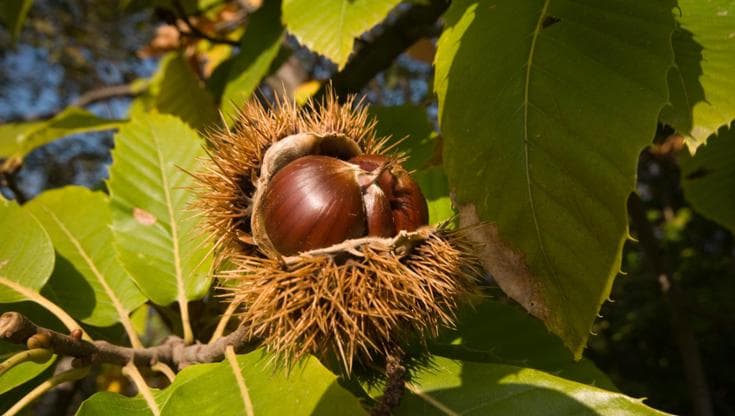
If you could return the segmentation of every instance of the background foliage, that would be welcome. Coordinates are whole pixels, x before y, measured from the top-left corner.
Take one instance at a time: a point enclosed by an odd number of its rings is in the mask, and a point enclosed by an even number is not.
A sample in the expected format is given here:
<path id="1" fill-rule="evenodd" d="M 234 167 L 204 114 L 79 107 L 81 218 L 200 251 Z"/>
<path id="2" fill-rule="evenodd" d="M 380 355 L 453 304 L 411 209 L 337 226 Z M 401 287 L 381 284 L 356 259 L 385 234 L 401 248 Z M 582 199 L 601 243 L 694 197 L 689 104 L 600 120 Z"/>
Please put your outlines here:
<path id="1" fill-rule="evenodd" d="M 359 93 L 370 105 L 380 133 L 406 139 L 398 144 L 428 199 L 432 223 L 454 218 L 462 225 L 485 221 L 476 236 L 484 245 L 483 260 L 493 279 L 486 302 L 463 312 L 458 329 L 446 332 L 431 346 L 433 365 L 415 375 L 396 414 L 516 414 L 623 413 L 734 414 L 735 372 L 728 364 L 735 345 L 732 296 L 735 291 L 734 212 L 735 4 L 732 0 L 576 1 L 418 1 L 186 0 L 57 1 L 13 0 L 0 4 L 0 193 L 0 311 L 19 310 L 43 326 L 67 332 L 82 323 L 86 337 L 137 347 L 155 345 L 171 334 L 205 342 L 223 329 L 225 308 L 212 288 L 210 245 L 196 233 L 199 218 L 191 214 L 190 171 L 196 170 L 207 130 L 232 123 L 238 108 L 249 99 L 270 100 L 281 91 L 299 102 L 322 94 L 329 81 L 338 94 Z M 341 380 L 313 358 L 290 375 L 273 373 L 263 352 L 257 351 L 216 363 L 188 366 L 171 383 L 159 372 L 143 371 L 150 389 L 131 383 L 129 370 L 97 365 L 89 374 L 76 371 L 71 387 L 51 389 L 30 407 L 33 413 L 101 414 L 360 414 L 382 391 Z M 0 407 L 10 410 L 43 381 L 69 368 L 69 362 L 40 349 L 21 357 L 20 347 L 0 342 L 1 358 L 23 361 L 0 375 Z"/>

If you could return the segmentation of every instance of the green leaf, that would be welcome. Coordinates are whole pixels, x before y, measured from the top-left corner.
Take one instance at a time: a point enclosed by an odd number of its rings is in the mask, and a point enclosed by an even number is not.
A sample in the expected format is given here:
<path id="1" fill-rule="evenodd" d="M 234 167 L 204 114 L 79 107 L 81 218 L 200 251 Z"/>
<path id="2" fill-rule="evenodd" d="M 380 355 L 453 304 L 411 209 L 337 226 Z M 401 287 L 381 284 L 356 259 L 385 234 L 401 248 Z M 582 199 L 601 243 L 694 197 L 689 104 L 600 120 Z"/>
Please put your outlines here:
<path id="1" fill-rule="evenodd" d="M 152 414 L 145 400 L 141 397 L 130 398 L 111 392 L 102 391 L 96 393 L 82 403 L 76 413 L 76 416 L 97 416 L 101 415 L 114 416 L 148 416 Z"/>
<path id="2" fill-rule="evenodd" d="M 234 369 L 228 361 L 214 364 L 202 364 L 190 366 L 179 373 L 173 383 L 164 390 L 156 393 L 156 400 L 161 408 L 161 415 L 245 415 L 245 404 L 234 372 L 239 371 L 246 386 L 255 414 L 259 416 L 302 415 L 360 415 L 365 414 L 358 400 L 338 385 L 335 376 L 323 367 L 313 358 L 287 376 L 269 366 L 267 358 L 258 352 L 236 357 L 238 368 Z M 83 403 L 76 415 L 81 416 L 103 414 L 113 416 L 150 414 L 142 397 L 128 398 L 108 393 L 97 393 Z M 206 394 L 206 400 L 201 400 Z"/>
<path id="3" fill-rule="evenodd" d="M 237 357 L 240 371 L 252 402 L 254 414 L 261 416 L 274 415 L 355 415 L 364 414 L 357 399 L 337 385 L 335 376 L 319 364 L 316 359 L 309 359 L 303 367 L 295 369 L 288 377 L 269 366 L 267 358 L 257 352 Z M 231 365 L 226 361 L 221 363 L 199 365 L 186 368 L 177 377 L 172 385 L 174 390 L 162 408 L 162 415 L 177 415 L 185 413 L 203 415 L 245 414 L 243 401 Z M 201 400 L 199 392 L 207 390 L 209 393 L 206 401 Z"/>
<path id="4" fill-rule="evenodd" d="M 48 289 L 58 303 L 74 316 L 91 325 L 108 326 L 118 322 L 124 322 L 132 311 L 146 301 L 144 297 L 118 259 L 113 248 L 113 236 L 110 227 L 112 217 L 106 195 L 100 192 L 93 192 L 84 187 L 70 186 L 56 190 L 44 192 L 24 206 L 44 225 L 50 236 L 56 250 L 66 261 L 58 261 L 56 273 L 64 277 L 51 280 Z"/>
<path id="5" fill-rule="evenodd" d="M 395 415 L 458 415 L 462 414 L 483 415 L 544 415 L 660 415 L 664 414 L 643 404 L 641 399 L 635 399 L 622 394 L 575 382 L 533 369 L 498 364 L 462 363 L 443 358 L 437 358 L 433 368 L 419 373 L 408 387 L 408 393 L 402 400 Z"/>
<path id="6" fill-rule="evenodd" d="M 145 295 L 158 305 L 167 305 L 175 301 L 182 303 L 203 297 L 210 285 L 209 268 L 211 263 L 210 248 L 203 234 L 198 228 L 198 219 L 191 211 L 193 178 L 185 171 L 196 171 L 198 158 L 204 156 L 203 142 L 196 132 L 175 117 L 155 114 L 140 116 L 121 128 L 115 139 L 115 146 L 108 184 L 113 211 L 113 228 L 116 246 L 124 265 Z"/>
<path id="7" fill-rule="evenodd" d="M 3 237 L 3 241 L 0 245 L 0 278 L 17 285 L 30 292 L 38 292 L 48 280 L 54 266 L 54 250 L 49 236 L 37 220 L 30 214 L 13 202 L 0 202 L 0 233 Z M 0 280 L 0 302 L 7 303 L 25 300 L 30 298 L 9 287 Z"/>
<path id="8" fill-rule="evenodd" d="M 436 224 L 448 220 L 456 215 L 450 199 L 446 174 L 441 167 L 437 166 L 415 172 L 413 176 L 419 185 L 422 192 L 427 200 L 429 211 L 429 224 Z"/>
<path id="9" fill-rule="evenodd" d="M 217 84 L 223 84 L 223 91 L 221 95 L 221 108 L 227 120 L 232 120 L 237 112 L 255 90 L 261 81 L 267 74 L 272 63 L 278 54 L 284 31 L 280 21 L 280 1 L 268 1 L 249 18 L 247 27 L 241 42 L 239 53 L 218 66 L 210 79 L 210 85 Z"/>
<path id="10" fill-rule="evenodd" d="M 567 379 L 615 391 L 617 389 L 607 375 L 601 371 L 588 358 L 576 361 L 559 339 L 548 332 L 540 322 L 514 306 L 496 301 L 486 301 L 472 308 L 466 308 L 461 314 L 456 332 L 430 348 L 433 353 L 448 358 L 470 361 L 512 365 L 531 368 L 548 372 Z M 450 343 L 451 338 L 459 337 Z"/>
<path id="11" fill-rule="evenodd" d="M 669 38 L 674 26 L 669 0 L 639 2 L 632 0 L 571 2 L 567 1 L 494 2 L 454 1 L 445 17 L 446 26 L 437 47 L 435 89 L 439 97 L 440 123 L 445 140 L 444 155 L 445 167 L 465 224 L 483 221 L 488 225 L 474 230 L 475 237 L 483 246 L 481 255 L 486 267 L 506 293 L 543 321 L 580 358 L 598 309 L 606 298 L 620 266 L 622 246 L 627 236 L 626 199 L 634 187 L 638 153 L 653 138 L 658 114 L 667 100 L 666 73 L 673 60 Z"/>
<path id="12" fill-rule="evenodd" d="M 379 106 L 369 107 L 369 112 L 377 118 L 376 128 L 378 136 L 391 136 L 390 144 L 399 142 L 395 149 L 408 155 L 408 160 L 404 163 L 404 167 L 409 170 L 415 170 L 428 167 L 436 156 L 438 143 L 434 134 L 433 127 L 427 116 L 426 112 L 423 108 L 412 105 L 383 107 Z"/>
<path id="13" fill-rule="evenodd" d="M 192 127 L 198 129 L 202 129 L 210 126 L 217 122 L 218 118 L 214 99 L 198 77 L 192 70 L 185 57 L 180 53 L 171 52 L 163 56 L 160 62 L 158 70 L 153 76 L 148 84 L 148 90 L 134 101 L 130 111 L 132 118 L 136 118 L 139 114 L 143 115 L 154 110 L 162 113 L 176 115 Z"/>
<path id="14" fill-rule="evenodd" d="M 394 7 L 399 4 L 401 0 L 326 0 L 319 2 L 317 7 L 312 0 L 283 0 L 282 13 L 284 23 L 289 31 L 303 44 L 310 49 L 325 56 L 335 62 L 339 69 L 343 68 L 352 52 L 355 39 L 383 20 Z"/>
<path id="15" fill-rule="evenodd" d="M 19 161 L 32 150 L 39 146 L 43 145 L 62 137 L 74 134 L 115 129 L 119 127 L 121 121 L 100 118 L 83 109 L 75 107 L 69 107 L 49 120 L 20 123 L 11 123 L 0 126 L 0 158 L 7 158 L 15 161 Z"/>
<path id="16" fill-rule="evenodd" d="M 680 15 L 678 19 L 679 25 L 672 38 L 675 55 L 675 66 L 669 71 L 670 103 L 663 110 L 661 116 L 662 121 L 673 126 L 676 130 L 685 135 L 686 143 L 692 151 L 705 142 L 709 136 L 717 132 L 719 127 L 730 123 L 735 117 L 735 47 L 735 3 L 729 0 L 702 1 L 696 0 L 678 0 Z"/>
<path id="17" fill-rule="evenodd" d="M 39 358 L 22 361 L 0 375 L 0 395 L 1 395 L 25 383 L 40 374 L 55 362 L 55 357 L 47 350 L 37 350 L 33 351 L 23 350 L 25 351 L 16 352 L 12 354 L 0 354 L 0 362 L 6 362 L 7 359 L 18 356 L 18 354 L 25 356 L 29 355 L 34 355 Z M 38 357 L 40 355 L 44 357 Z"/>
<path id="18" fill-rule="evenodd" d="M 32 0 L 5 0 L 0 3 L 0 22 L 3 22 L 11 34 L 13 41 L 16 41 L 21 31 L 24 22 L 33 2 Z"/>
<path id="19" fill-rule="evenodd" d="M 735 123 L 729 127 L 724 127 L 719 130 L 718 134 L 709 138 L 706 145 L 701 147 L 694 156 L 683 154 L 680 160 L 682 186 L 686 198 L 699 213 L 723 225 L 735 234 L 735 195 L 733 191 L 735 185 Z"/>

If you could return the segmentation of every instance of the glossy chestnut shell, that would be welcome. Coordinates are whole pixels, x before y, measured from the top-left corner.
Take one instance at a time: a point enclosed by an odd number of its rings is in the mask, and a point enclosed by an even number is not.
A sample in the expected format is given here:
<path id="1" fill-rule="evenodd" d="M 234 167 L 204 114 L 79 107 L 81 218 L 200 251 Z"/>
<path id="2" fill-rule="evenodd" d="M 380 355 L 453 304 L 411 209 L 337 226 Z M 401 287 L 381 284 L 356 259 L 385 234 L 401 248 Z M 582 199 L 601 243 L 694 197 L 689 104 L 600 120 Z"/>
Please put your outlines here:
<path id="1" fill-rule="evenodd" d="M 287 256 L 340 243 L 346 240 L 368 236 L 383 237 L 392 237 L 402 230 L 413 231 L 429 222 L 426 202 L 418 186 L 406 171 L 387 157 L 376 155 L 360 155 L 346 161 L 324 155 L 306 155 L 293 160 L 275 173 L 271 178 L 262 199 L 263 225 L 271 243 L 278 253 Z"/>

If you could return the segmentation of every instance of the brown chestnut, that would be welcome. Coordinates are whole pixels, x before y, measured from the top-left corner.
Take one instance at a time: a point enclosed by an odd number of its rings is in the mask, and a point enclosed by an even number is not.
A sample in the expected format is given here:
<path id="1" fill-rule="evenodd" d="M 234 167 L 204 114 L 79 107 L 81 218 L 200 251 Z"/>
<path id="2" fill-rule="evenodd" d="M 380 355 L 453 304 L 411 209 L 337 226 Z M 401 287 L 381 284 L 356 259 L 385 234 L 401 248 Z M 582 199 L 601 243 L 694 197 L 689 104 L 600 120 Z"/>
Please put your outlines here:
<path id="1" fill-rule="evenodd" d="M 412 231 L 428 222 L 428 212 L 425 200 L 418 186 L 406 171 L 386 157 L 374 155 L 358 156 L 346 161 L 332 157 L 317 155 L 301 156 L 289 163 L 273 175 L 262 197 L 263 225 L 273 246 L 281 255 L 291 255 L 301 252 L 326 247 L 351 239 L 368 236 L 391 237 L 401 230 Z"/>

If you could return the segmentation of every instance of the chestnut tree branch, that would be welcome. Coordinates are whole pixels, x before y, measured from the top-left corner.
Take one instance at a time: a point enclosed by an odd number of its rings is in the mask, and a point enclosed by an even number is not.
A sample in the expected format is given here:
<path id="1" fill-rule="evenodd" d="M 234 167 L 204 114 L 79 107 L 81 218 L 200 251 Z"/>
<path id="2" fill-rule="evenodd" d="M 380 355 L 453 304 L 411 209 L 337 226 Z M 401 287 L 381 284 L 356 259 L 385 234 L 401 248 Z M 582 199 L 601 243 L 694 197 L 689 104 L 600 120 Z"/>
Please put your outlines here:
<path id="1" fill-rule="evenodd" d="M 72 106 L 85 107 L 96 102 L 119 97 L 133 97 L 140 94 L 141 91 L 135 90 L 133 83 L 129 84 L 126 84 L 107 86 L 102 87 L 85 92 L 72 103 Z"/>
<path id="2" fill-rule="evenodd" d="M 446 10 L 449 4 L 448 0 L 430 0 L 419 4 L 414 4 L 399 16 L 392 23 L 384 25 L 382 33 L 370 41 L 361 43 L 361 47 L 342 70 L 333 77 L 331 83 L 336 94 L 341 98 L 347 97 L 348 94 L 360 92 L 365 85 L 379 73 L 390 67 L 397 57 L 422 37 L 437 35 L 437 21 Z M 316 94 L 321 95 L 325 93 L 327 84 Z"/>
<path id="3" fill-rule="evenodd" d="M 259 342 L 246 337 L 246 328 L 242 326 L 231 333 L 209 344 L 200 344 L 186 345 L 183 339 L 176 337 L 169 337 L 163 344 L 145 348 L 134 348 L 118 346 L 102 340 L 89 342 L 78 336 L 69 336 L 37 325 L 19 312 L 6 312 L 0 318 L 0 339 L 17 344 L 26 344 L 32 339 L 35 347 L 48 349 L 61 356 L 75 357 L 75 366 L 79 367 L 90 364 L 107 363 L 123 366 L 131 362 L 138 366 L 150 367 L 160 362 L 179 370 L 190 364 L 218 362 L 224 359 L 226 346 L 232 346 L 235 352 L 240 353 L 249 352 L 258 346 Z"/>

